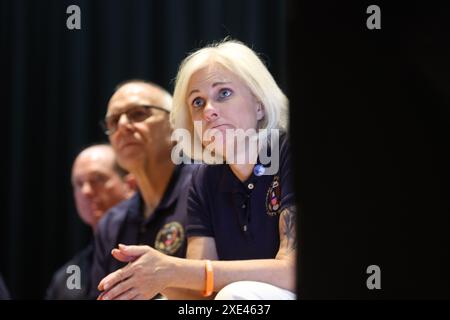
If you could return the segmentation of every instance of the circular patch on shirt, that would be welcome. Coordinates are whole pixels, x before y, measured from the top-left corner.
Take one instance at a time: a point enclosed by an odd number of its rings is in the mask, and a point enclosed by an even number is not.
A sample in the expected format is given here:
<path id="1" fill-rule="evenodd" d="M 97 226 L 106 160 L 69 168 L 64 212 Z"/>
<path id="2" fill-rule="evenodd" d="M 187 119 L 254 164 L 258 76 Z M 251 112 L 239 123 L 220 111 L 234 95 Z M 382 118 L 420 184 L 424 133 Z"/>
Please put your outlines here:
<path id="1" fill-rule="evenodd" d="M 171 222 L 164 225 L 162 229 L 157 234 L 155 242 L 155 249 L 159 250 L 159 251 L 169 255 L 173 254 L 180 248 L 184 241 L 184 230 L 181 224 L 177 222 Z"/>
<path id="2" fill-rule="evenodd" d="M 281 187 L 278 176 L 274 176 L 274 178 L 268 190 L 266 198 L 266 204 L 267 214 L 271 216 L 273 216 L 277 215 L 279 208 L 280 210 L 281 202 Z"/>

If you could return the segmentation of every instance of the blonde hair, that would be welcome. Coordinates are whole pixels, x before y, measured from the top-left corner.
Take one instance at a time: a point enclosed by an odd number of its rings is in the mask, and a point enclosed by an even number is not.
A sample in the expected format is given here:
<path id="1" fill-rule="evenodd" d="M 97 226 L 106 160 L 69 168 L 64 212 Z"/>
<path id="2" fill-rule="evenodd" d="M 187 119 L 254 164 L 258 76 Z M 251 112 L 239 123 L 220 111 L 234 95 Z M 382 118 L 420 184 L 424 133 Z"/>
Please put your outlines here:
<path id="1" fill-rule="evenodd" d="M 170 120 L 174 128 L 183 128 L 188 130 L 195 139 L 199 139 L 193 129 L 193 122 L 190 115 L 187 102 L 187 92 L 190 79 L 194 73 L 203 68 L 211 65 L 217 63 L 237 76 L 244 82 L 258 101 L 262 104 L 264 111 L 264 117 L 258 122 L 258 129 L 267 129 L 267 133 L 272 129 L 280 129 L 287 130 L 288 120 L 288 99 L 281 90 L 268 70 L 262 61 L 254 51 L 240 41 L 226 39 L 220 42 L 213 43 L 192 53 L 184 59 L 180 65 L 176 79 L 173 97 L 173 104 L 170 116 Z"/>

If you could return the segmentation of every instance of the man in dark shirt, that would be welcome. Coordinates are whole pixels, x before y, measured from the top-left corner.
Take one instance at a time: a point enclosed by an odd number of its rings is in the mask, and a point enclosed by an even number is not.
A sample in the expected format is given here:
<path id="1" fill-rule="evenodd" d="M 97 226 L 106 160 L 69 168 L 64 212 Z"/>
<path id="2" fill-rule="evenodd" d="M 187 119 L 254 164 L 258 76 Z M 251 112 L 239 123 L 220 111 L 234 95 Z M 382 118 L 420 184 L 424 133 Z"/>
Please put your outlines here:
<path id="1" fill-rule="evenodd" d="M 98 284 L 103 277 L 125 265 L 111 256 L 111 251 L 120 244 L 146 244 L 166 254 L 184 258 L 186 251 L 186 239 L 185 232 L 187 191 L 195 165 L 175 165 L 171 158 L 171 151 L 174 144 L 171 140 L 172 128 L 169 121 L 169 114 L 171 107 L 171 97 L 169 93 L 157 85 L 139 80 L 132 80 L 120 85 L 109 101 L 108 108 L 104 123 L 104 128 L 117 155 L 119 164 L 135 176 L 138 188 L 137 194 L 127 201 L 111 209 L 110 213 L 100 222 L 95 239 L 95 254 L 92 272 L 92 283 Z M 92 297 L 96 297 L 99 293 L 94 285 L 91 292 Z"/>
<path id="2" fill-rule="evenodd" d="M 133 178 L 117 165 L 115 155 L 111 146 L 104 144 L 90 146 L 83 150 L 75 159 L 72 170 L 72 184 L 77 211 L 81 219 L 95 231 L 98 222 L 108 209 L 131 196 L 134 191 L 134 186 Z M 54 273 L 46 294 L 46 299 L 64 300 L 69 299 L 87 299 L 90 288 L 90 274 L 93 257 L 93 245 L 92 240 L 90 244 Z"/>

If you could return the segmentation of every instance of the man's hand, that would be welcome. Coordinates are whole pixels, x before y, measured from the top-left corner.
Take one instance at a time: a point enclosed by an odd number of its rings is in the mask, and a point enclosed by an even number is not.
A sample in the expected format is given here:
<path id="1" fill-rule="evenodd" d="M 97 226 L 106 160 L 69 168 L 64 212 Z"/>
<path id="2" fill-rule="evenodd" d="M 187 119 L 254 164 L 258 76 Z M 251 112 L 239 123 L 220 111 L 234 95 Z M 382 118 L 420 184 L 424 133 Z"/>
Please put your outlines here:
<path id="1" fill-rule="evenodd" d="M 97 298 L 100 300 L 127 300 L 138 299 L 142 300 L 146 299 L 150 299 L 167 287 L 170 279 L 168 261 L 169 257 L 148 246 L 129 246 L 119 245 L 119 248 L 112 251 L 112 255 L 118 260 L 124 262 L 129 262 L 128 265 L 110 274 L 101 280 L 98 286 L 99 291 L 105 291 Z"/>

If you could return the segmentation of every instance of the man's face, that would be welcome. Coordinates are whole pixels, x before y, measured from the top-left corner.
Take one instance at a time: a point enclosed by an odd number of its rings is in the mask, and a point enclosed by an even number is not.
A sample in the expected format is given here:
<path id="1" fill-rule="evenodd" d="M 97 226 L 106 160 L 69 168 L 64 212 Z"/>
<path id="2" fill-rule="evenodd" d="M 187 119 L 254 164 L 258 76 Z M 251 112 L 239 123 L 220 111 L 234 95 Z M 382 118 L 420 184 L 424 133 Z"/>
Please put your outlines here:
<path id="1" fill-rule="evenodd" d="M 119 164 L 126 169 L 132 172 L 145 166 L 149 157 L 158 155 L 167 148 L 170 144 L 171 127 L 168 119 L 169 113 L 162 110 L 154 109 L 150 109 L 150 116 L 145 120 L 138 122 L 130 121 L 125 113 L 130 110 L 139 106 L 154 106 L 161 107 L 164 100 L 163 93 L 158 89 L 148 84 L 136 83 L 129 83 L 120 88 L 112 97 L 109 102 L 106 116 L 119 115 L 117 126 L 117 130 L 109 136 L 110 142 L 116 153 Z"/>
<path id="2" fill-rule="evenodd" d="M 130 194 L 130 190 L 127 185 L 113 168 L 114 164 L 114 155 L 112 149 L 108 147 L 98 146 L 100 147 L 92 147 L 85 150 L 78 156 L 74 163 L 72 170 L 72 181 L 74 196 L 78 213 L 83 221 L 94 229 L 97 223 L 106 211 L 128 197 Z"/>

